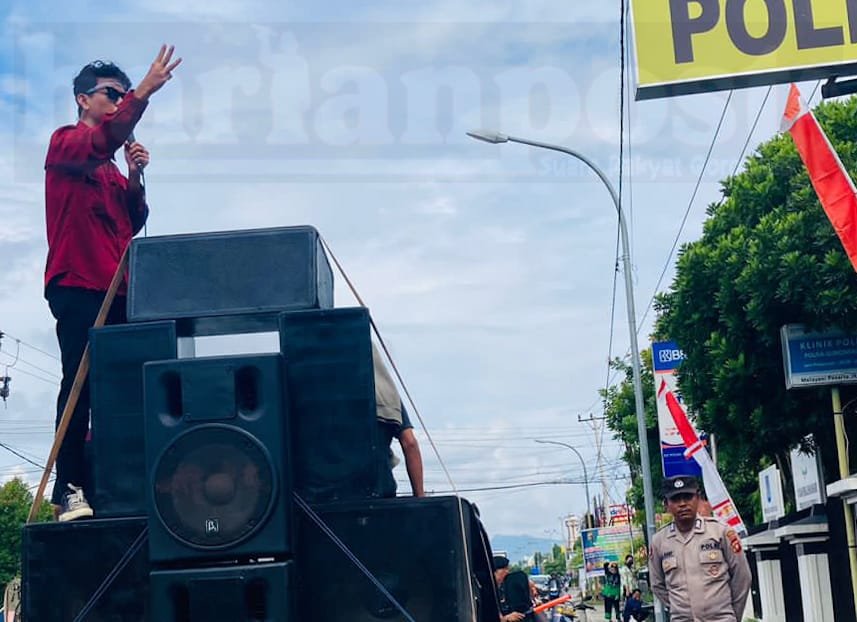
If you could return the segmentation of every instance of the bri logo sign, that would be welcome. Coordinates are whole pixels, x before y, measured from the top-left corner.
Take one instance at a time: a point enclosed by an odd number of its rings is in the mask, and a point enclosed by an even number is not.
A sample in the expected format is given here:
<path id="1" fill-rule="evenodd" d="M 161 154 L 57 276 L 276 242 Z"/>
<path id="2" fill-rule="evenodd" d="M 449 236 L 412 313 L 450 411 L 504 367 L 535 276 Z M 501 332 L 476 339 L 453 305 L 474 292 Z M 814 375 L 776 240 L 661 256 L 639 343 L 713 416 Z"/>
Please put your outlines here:
<path id="1" fill-rule="evenodd" d="M 681 362 L 685 359 L 685 355 L 678 345 L 675 341 L 667 341 L 663 342 L 656 342 L 652 344 L 653 352 L 653 364 L 655 372 L 672 371 L 678 368 Z"/>

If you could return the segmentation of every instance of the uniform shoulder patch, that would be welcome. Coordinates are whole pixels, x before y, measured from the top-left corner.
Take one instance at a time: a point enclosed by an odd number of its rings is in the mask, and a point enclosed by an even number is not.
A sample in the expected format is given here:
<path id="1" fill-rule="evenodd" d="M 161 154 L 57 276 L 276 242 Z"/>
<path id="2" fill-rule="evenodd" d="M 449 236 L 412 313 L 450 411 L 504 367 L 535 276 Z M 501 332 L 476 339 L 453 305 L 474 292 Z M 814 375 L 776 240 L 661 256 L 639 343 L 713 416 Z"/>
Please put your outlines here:
<path id="1" fill-rule="evenodd" d="M 659 534 L 666 533 L 671 529 L 674 529 L 674 523 L 670 523 L 666 525 L 665 525 L 659 529 L 655 532 L 655 535 Z"/>
<path id="2" fill-rule="evenodd" d="M 742 553 L 743 549 L 742 544 L 740 538 L 734 529 L 730 528 L 725 531 L 725 536 L 730 545 L 731 548 L 734 553 L 738 554 Z"/>

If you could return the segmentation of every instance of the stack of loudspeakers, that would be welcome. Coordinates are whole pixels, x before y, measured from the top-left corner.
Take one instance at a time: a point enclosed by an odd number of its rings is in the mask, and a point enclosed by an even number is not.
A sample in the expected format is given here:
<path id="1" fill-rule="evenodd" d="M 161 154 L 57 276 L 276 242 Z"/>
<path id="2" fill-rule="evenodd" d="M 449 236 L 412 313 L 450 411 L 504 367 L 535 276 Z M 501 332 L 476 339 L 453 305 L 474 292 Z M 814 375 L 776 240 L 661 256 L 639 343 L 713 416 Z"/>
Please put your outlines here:
<path id="1" fill-rule="evenodd" d="M 23 534 L 23 618 L 29 622 L 249 622 L 401 620 L 497 621 L 498 614 L 488 540 L 472 504 L 455 497 L 382 499 L 383 482 L 389 477 L 388 447 L 380 447 L 376 418 L 369 314 L 366 308 L 333 308 L 333 277 L 317 231 L 309 226 L 222 233 L 136 239 L 132 244 L 127 325 L 95 329 L 90 332 L 93 480 L 90 493 L 96 520 L 27 525 Z M 280 353 L 194 358 L 193 336 L 279 332 Z"/>

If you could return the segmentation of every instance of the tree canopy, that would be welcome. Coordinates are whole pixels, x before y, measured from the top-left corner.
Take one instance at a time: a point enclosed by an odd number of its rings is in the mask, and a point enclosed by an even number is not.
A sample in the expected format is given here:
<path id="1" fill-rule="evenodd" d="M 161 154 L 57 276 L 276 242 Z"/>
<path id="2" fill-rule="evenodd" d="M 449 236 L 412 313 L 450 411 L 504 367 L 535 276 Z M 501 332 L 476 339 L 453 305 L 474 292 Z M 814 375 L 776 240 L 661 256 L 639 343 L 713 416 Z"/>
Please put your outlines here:
<path id="1" fill-rule="evenodd" d="M 15 576 L 20 573 L 21 531 L 26 521 L 33 499 L 33 495 L 29 490 L 26 483 L 19 478 L 15 478 L 4 484 L 0 489 L 0 588 L 5 585 Z M 41 521 L 49 521 L 53 513 L 49 502 L 44 500 L 37 517 Z"/>
<path id="2" fill-rule="evenodd" d="M 767 464 L 778 463 L 784 476 L 788 477 L 787 453 L 808 434 L 814 434 L 825 462 L 828 481 L 838 479 L 829 389 L 785 389 L 779 329 L 785 324 L 800 323 L 816 329 L 835 327 L 857 331 L 857 276 L 817 198 L 790 136 L 782 134 L 761 145 L 741 173 L 722 182 L 722 199 L 708 207 L 702 238 L 681 247 L 671 289 L 657 298 L 657 337 L 677 340 L 686 355 L 679 372 L 679 386 L 700 428 L 717 436 L 720 471 L 746 521 L 757 512 L 757 472 Z M 815 112 L 849 172 L 857 170 L 857 99 L 821 104 Z M 783 486 L 789 496 L 791 486 Z"/>

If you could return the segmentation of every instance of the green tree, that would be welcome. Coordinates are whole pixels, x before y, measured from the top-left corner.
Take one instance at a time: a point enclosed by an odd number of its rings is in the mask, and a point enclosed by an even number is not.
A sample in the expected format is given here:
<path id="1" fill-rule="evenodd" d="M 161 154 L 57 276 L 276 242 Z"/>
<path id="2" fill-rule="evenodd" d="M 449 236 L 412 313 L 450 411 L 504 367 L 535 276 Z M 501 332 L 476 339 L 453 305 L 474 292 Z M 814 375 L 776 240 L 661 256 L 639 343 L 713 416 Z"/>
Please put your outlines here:
<path id="1" fill-rule="evenodd" d="M 557 573 L 562 574 L 566 572 L 566 562 L 565 555 L 561 546 L 557 544 L 554 544 L 551 552 L 551 558 L 544 562 L 544 574 L 552 574 Z"/>
<path id="2" fill-rule="evenodd" d="M 758 511 L 757 472 L 768 464 L 778 463 L 788 479 L 787 452 L 811 432 L 822 449 L 828 480 L 838 479 L 829 389 L 785 390 L 779 328 L 788 323 L 803 323 L 814 329 L 838 326 L 849 331 L 857 329 L 857 277 L 815 195 L 790 136 L 782 134 L 760 146 L 741 173 L 722 182 L 722 199 L 708 207 L 702 238 L 682 247 L 670 291 L 657 297 L 657 335 L 677 340 L 687 356 L 679 371 L 679 385 L 690 411 L 696 415 L 700 428 L 717 435 L 719 470 L 746 521 Z M 816 114 L 849 171 L 857 171 L 857 99 L 820 105 Z M 791 496 L 791 485 L 783 486 Z"/>
<path id="3" fill-rule="evenodd" d="M 33 501 L 33 496 L 28 489 L 26 483 L 16 477 L 0 487 L 0 588 L 5 585 L 16 575 L 20 573 L 21 532 L 26 520 Z M 49 502 L 43 501 L 38 514 L 38 520 L 45 521 L 49 520 L 52 515 L 52 509 Z"/>
<path id="4" fill-rule="evenodd" d="M 631 364 L 615 358 L 611 363 L 611 367 L 625 376 L 621 382 L 610 387 L 606 392 L 602 390 L 601 394 L 605 401 L 605 414 L 607 427 L 614 433 L 614 438 L 622 442 L 625 450 L 623 456 L 630 470 L 632 481 L 627 501 L 637 510 L 637 522 L 643 525 L 645 521 L 639 438 L 633 382 L 633 373 Z M 655 498 L 658 498 L 663 477 L 660 455 L 660 446 L 654 386 L 651 348 L 641 352 L 642 363 L 641 380 L 643 392 L 649 457 Z"/>

